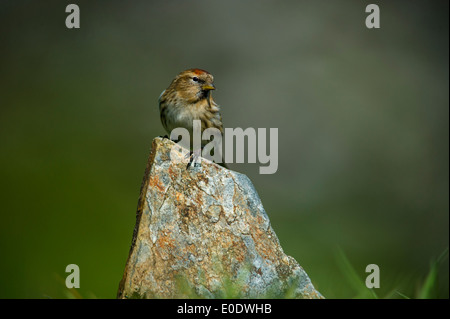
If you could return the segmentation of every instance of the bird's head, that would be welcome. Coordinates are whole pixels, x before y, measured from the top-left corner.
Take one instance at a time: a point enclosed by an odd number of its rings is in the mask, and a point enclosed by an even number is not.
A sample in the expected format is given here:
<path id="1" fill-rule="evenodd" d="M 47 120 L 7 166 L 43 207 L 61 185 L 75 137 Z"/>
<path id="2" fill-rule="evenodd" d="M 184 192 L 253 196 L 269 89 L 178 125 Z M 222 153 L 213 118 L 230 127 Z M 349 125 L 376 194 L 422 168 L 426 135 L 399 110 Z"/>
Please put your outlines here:
<path id="1" fill-rule="evenodd" d="M 180 73 L 173 81 L 171 85 L 178 93 L 179 97 L 191 103 L 195 102 L 202 99 L 208 98 L 211 90 L 215 90 L 215 87 L 213 83 L 213 76 L 208 72 L 204 70 L 198 69 L 190 69 Z"/>

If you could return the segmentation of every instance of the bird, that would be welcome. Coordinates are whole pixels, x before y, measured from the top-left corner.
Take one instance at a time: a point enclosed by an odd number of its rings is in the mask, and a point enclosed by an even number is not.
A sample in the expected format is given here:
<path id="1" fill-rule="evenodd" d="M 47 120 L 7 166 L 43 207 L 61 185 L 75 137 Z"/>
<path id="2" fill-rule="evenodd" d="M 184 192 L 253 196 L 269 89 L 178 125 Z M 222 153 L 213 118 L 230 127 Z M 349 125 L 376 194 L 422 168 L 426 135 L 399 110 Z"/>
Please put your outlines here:
<path id="1" fill-rule="evenodd" d="M 201 124 L 201 134 L 205 129 L 212 128 L 216 128 L 222 136 L 224 131 L 220 110 L 220 106 L 213 100 L 211 92 L 217 88 L 214 85 L 214 76 L 207 71 L 197 68 L 193 68 L 182 71 L 174 78 L 168 87 L 161 94 L 158 99 L 161 122 L 164 128 L 170 136 L 173 129 L 180 127 L 187 129 L 191 137 L 191 144 L 192 146 L 193 128 L 193 120 L 200 120 Z M 206 145 L 209 141 L 202 140 L 202 146 Z M 227 168 L 226 163 L 217 163 L 220 165 Z M 199 151 L 201 150 L 194 150 L 194 154 Z"/>

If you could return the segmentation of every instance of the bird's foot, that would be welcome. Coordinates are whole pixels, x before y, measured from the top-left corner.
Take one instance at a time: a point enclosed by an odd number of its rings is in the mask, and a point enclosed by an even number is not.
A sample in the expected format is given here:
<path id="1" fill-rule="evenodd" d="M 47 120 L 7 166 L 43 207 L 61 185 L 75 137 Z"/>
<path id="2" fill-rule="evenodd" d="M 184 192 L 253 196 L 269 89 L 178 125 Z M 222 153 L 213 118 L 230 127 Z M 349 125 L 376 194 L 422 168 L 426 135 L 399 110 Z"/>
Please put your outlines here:
<path id="1" fill-rule="evenodd" d="M 158 136 L 163 139 L 168 139 L 175 143 L 177 143 L 181 140 L 177 139 L 172 139 L 174 140 L 170 139 L 171 138 L 167 135 L 163 135 L 165 136 Z"/>
<path id="2" fill-rule="evenodd" d="M 186 167 L 186 169 L 189 169 L 193 164 L 194 166 L 195 167 L 200 167 L 201 165 L 201 164 L 198 160 L 201 156 L 201 150 L 198 150 L 194 151 L 190 151 L 186 156 L 186 158 L 189 158 L 189 161 Z"/>

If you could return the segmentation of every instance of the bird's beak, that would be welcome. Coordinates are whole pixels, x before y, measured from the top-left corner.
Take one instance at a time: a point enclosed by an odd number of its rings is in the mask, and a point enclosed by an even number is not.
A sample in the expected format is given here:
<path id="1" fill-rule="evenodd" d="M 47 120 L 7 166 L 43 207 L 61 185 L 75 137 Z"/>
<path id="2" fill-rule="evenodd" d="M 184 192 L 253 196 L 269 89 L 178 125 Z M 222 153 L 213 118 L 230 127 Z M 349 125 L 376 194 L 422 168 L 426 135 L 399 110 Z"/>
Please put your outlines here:
<path id="1" fill-rule="evenodd" d="M 204 85 L 203 87 L 202 85 L 202 90 L 206 91 L 210 90 L 214 90 L 216 89 L 214 85 Z"/>

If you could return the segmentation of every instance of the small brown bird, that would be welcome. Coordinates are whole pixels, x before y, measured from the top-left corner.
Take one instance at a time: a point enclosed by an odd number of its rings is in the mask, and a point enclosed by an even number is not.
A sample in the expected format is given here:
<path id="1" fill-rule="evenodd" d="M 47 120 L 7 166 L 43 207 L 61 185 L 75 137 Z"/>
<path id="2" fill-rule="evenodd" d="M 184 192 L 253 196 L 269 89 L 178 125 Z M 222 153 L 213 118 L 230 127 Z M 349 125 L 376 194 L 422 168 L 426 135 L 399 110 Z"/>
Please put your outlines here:
<path id="1" fill-rule="evenodd" d="M 214 78 L 209 72 L 199 69 L 189 69 L 182 72 L 176 76 L 167 89 L 162 92 L 159 98 L 159 104 L 160 116 L 162 124 L 169 135 L 174 128 L 182 127 L 187 129 L 190 133 L 192 146 L 193 126 L 193 120 L 201 120 L 201 132 L 208 128 L 217 128 L 223 136 L 223 127 L 221 114 L 219 105 L 215 103 L 210 92 L 215 89 L 213 82 Z M 209 141 L 202 141 L 203 146 Z M 226 165 L 222 164 L 221 165 L 226 167 Z"/>

